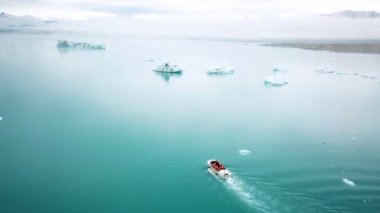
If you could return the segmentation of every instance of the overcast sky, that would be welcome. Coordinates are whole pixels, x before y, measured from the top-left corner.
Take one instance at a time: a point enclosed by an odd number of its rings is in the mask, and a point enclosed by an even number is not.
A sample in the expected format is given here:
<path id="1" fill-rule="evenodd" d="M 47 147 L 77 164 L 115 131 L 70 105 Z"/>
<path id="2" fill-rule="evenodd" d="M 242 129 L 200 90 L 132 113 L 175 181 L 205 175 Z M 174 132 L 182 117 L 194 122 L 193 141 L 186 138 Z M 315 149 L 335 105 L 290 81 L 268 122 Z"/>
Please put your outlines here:
<path id="1" fill-rule="evenodd" d="M 19 16 L 29 15 L 45 19 L 58 20 L 57 24 L 47 25 L 41 25 L 41 29 L 57 31 L 95 33 L 103 35 L 183 36 L 188 37 L 213 37 L 254 39 L 255 38 L 299 38 L 314 39 L 319 38 L 376 39 L 380 37 L 380 19 L 363 19 L 331 18 L 318 15 L 345 10 L 380 11 L 380 0 L 0 0 L 0 11 Z M 11 19 L 0 19 L 0 27 L 9 27 L 15 30 L 14 26 L 38 25 L 33 22 L 38 20 L 27 17 L 16 17 L 11 24 Z"/>
<path id="2" fill-rule="evenodd" d="M 186 17 L 207 18 L 211 17 L 216 18 L 220 17 L 229 18 L 254 18 L 258 16 L 269 16 L 273 15 L 286 17 L 293 16 L 315 15 L 349 9 L 354 10 L 375 10 L 380 11 L 380 0 L 0 0 L 0 11 L 17 15 L 31 15 L 47 19 L 91 19 L 99 17 L 113 17 L 128 16 L 136 18 L 149 19 L 157 19 L 176 16 Z"/>

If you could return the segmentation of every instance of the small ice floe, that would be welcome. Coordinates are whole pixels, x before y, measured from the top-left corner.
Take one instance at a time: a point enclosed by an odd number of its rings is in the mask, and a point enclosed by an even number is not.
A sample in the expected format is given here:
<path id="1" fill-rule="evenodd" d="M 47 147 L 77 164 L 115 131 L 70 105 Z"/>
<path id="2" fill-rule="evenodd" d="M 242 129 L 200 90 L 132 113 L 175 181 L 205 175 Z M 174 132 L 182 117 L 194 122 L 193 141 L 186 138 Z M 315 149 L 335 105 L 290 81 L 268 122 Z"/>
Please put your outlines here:
<path id="1" fill-rule="evenodd" d="M 217 74 L 221 75 L 232 74 L 234 73 L 234 69 L 230 67 L 216 67 L 209 69 L 207 72 L 207 74 L 212 75 L 217 75 Z"/>
<path id="2" fill-rule="evenodd" d="M 0 115 L 0 121 L 3 119 Z"/>
<path id="3" fill-rule="evenodd" d="M 356 73 L 342 72 L 334 72 L 338 75 L 353 76 L 357 76 L 360 74 Z"/>
<path id="4" fill-rule="evenodd" d="M 105 49 L 105 45 L 100 44 L 96 44 L 83 42 L 72 42 L 65 40 L 58 40 L 57 46 L 58 48 L 67 49 L 79 49 L 84 50 L 82 49 L 95 50 L 103 50 Z"/>
<path id="5" fill-rule="evenodd" d="M 239 152 L 240 155 L 247 155 L 251 153 L 251 151 L 246 149 L 240 149 Z"/>
<path id="6" fill-rule="evenodd" d="M 283 68 L 276 67 L 274 68 L 273 69 L 273 73 L 287 73 L 288 71 L 287 70 Z"/>
<path id="7" fill-rule="evenodd" d="M 176 65 L 171 65 L 167 62 L 168 63 L 165 63 L 156 68 L 154 71 L 158 72 L 167 73 L 181 73 L 182 71 L 183 70 Z"/>
<path id="8" fill-rule="evenodd" d="M 356 185 L 355 184 L 353 181 L 346 178 L 342 178 L 343 183 L 347 185 L 352 187 Z"/>
<path id="9" fill-rule="evenodd" d="M 149 62 L 153 62 L 155 60 L 151 58 L 147 58 L 149 59 L 145 59 L 144 61 Z"/>
<path id="10" fill-rule="evenodd" d="M 315 72 L 325 74 L 325 73 L 328 74 L 335 73 L 335 70 L 334 70 L 330 68 L 323 68 L 315 70 Z"/>
<path id="11" fill-rule="evenodd" d="M 288 82 L 283 80 L 282 77 L 288 72 L 284 69 L 276 68 L 274 68 L 272 72 L 272 75 L 266 76 L 264 79 L 264 84 L 268 85 L 277 86 L 282 86 L 288 84 Z"/>
<path id="12" fill-rule="evenodd" d="M 375 76 L 372 76 L 363 74 L 359 76 L 362 78 L 374 80 L 379 79 Z"/>

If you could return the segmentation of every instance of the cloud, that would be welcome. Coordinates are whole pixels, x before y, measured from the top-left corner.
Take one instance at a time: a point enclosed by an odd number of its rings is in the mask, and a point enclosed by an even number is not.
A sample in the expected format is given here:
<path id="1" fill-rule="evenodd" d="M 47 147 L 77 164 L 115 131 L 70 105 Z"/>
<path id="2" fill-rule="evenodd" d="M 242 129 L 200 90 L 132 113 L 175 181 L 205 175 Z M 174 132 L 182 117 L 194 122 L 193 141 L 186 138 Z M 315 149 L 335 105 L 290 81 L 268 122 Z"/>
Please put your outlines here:
<path id="1" fill-rule="evenodd" d="M 320 14 L 330 13 L 345 9 L 360 10 L 380 10 L 380 3 L 376 0 L 333 0 L 203 0 L 48 0 L 0 0 L 0 8 L 5 12 L 18 15 L 31 15 L 45 19 L 52 19 L 67 20 L 60 23 L 60 30 L 94 32 L 103 34 L 118 35 L 122 34 L 172 36 L 226 37 L 235 38 L 334 38 L 379 38 L 380 20 L 359 21 L 355 20 L 341 20 L 316 16 Z"/>
<path id="2" fill-rule="evenodd" d="M 139 14 L 153 14 L 168 15 L 175 14 L 178 16 L 187 16 L 191 15 L 196 16 L 225 16 L 250 16 L 254 15 L 258 16 L 275 15 L 286 16 L 311 15 L 334 12 L 347 9 L 358 10 L 380 10 L 380 4 L 378 0 L 362 0 L 360 1 L 354 0 L 255 0 L 1 0 L 0 7 L 6 12 L 23 15 L 29 14 L 43 18 L 55 18 L 88 19 L 107 16 L 125 16 Z"/>

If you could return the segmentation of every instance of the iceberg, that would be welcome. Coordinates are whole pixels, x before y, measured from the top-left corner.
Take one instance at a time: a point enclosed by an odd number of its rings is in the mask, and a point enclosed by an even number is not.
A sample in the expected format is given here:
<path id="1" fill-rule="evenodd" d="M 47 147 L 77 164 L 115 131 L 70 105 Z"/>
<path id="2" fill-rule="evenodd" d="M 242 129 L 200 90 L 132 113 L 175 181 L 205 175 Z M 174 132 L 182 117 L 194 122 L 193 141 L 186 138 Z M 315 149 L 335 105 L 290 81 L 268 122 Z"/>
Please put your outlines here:
<path id="1" fill-rule="evenodd" d="M 251 153 L 251 151 L 246 149 L 240 149 L 239 152 L 240 155 L 247 155 Z"/>
<path id="2" fill-rule="evenodd" d="M 230 67 L 224 68 L 226 67 L 214 67 L 216 68 L 211 68 L 211 69 L 207 71 L 207 74 L 211 75 L 216 74 L 232 74 L 234 73 L 234 69 Z"/>
<path id="3" fill-rule="evenodd" d="M 0 117 L 0 121 L 4 118 Z"/>
<path id="4" fill-rule="evenodd" d="M 336 72 L 337 75 L 343 75 L 347 76 L 351 75 L 354 76 L 358 76 L 359 74 L 358 73 L 354 73 L 342 72 Z"/>
<path id="5" fill-rule="evenodd" d="M 347 185 L 351 186 L 355 186 L 355 183 L 353 181 L 346 178 L 342 178 L 343 183 L 345 183 Z"/>
<path id="6" fill-rule="evenodd" d="M 282 86 L 287 84 L 289 83 L 281 79 L 281 76 L 288 72 L 284 69 L 276 68 L 274 68 L 272 74 L 273 75 L 267 76 L 264 79 L 264 84 L 274 86 Z"/>
<path id="7" fill-rule="evenodd" d="M 76 49 L 80 49 L 99 50 L 103 50 L 105 49 L 105 45 L 89 43 L 81 42 L 70 42 L 66 40 L 58 40 L 57 47 L 60 48 Z"/>
<path id="8" fill-rule="evenodd" d="M 171 65 L 167 62 L 168 63 L 165 63 L 156 68 L 154 71 L 158 72 L 167 73 L 180 73 L 182 72 L 182 68 L 181 70 L 177 65 Z"/>
<path id="9" fill-rule="evenodd" d="M 324 74 L 327 73 L 335 73 L 335 70 L 334 70 L 330 68 L 323 68 L 315 70 L 315 72 Z"/>

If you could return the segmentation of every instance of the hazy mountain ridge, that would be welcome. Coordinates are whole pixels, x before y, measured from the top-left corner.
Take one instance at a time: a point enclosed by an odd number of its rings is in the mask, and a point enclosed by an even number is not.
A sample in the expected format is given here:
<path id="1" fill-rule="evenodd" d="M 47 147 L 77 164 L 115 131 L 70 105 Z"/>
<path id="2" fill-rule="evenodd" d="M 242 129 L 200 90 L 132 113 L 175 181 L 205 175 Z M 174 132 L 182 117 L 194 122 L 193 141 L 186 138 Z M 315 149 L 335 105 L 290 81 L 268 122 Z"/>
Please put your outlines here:
<path id="1" fill-rule="evenodd" d="M 0 28 L 4 28 L 23 27 L 34 27 L 43 25 L 45 22 L 45 21 L 39 18 L 32 16 L 27 15 L 25 16 L 17 16 L 3 12 L 1 12 L 0 15 Z"/>
<path id="2" fill-rule="evenodd" d="M 87 35 L 126 36 L 149 37 L 182 38 L 180 37 L 193 38 L 201 38 L 203 39 L 212 38 L 232 40 L 303 40 L 363 40 L 378 40 L 380 33 L 380 19 L 372 19 L 364 18 L 358 19 L 334 17 L 316 16 L 312 15 L 306 16 L 296 16 L 282 17 L 264 16 L 239 18 L 223 17 L 215 17 L 206 21 L 201 17 L 178 16 L 164 15 L 151 18 L 144 18 L 132 16 L 102 17 L 95 18 L 88 20 L 66 20 L 68 19 L 48 20 L 29 15 L 19 16 L 7 13 L 0 13 L 0 33 L 30 33 L 34 34 L 59 33 L 65 33 Z"/>
<path id="3" fill-rule="evenodd" d="M 349 18 L 356 18 L 369 19 L 373 19 L 380 18 L 380 13 L 376 11 L 359 11 L 347 10 L 343 10 L 345 11 L 334 12 L 336 13 L 325 14 L 321 16 L 325 16 L 334 17 Z"/>

